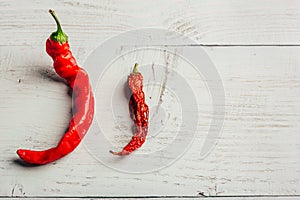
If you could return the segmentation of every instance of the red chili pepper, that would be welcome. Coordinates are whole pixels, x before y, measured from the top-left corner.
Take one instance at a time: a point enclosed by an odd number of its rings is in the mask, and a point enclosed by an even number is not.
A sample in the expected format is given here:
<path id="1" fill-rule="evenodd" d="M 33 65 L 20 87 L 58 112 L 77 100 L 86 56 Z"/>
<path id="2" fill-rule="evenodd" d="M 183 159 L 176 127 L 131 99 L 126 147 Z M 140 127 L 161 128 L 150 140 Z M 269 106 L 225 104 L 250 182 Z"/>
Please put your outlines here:
<path id="1" fill-rule="evenodd" d="M 94 99 L 91 87 L 89 81 L 88 75 L 83 69 L 78 66 L 69 48 L 68 39 L 67 35 L 63 32 L 60 24 L 53 10 L 49 10 L 50 14 L 54 17 L 57 25 L 57 31 L 52 33 L 46 42 L 46 51 L 52 58 L 54 62 L 53 66 L 57 74 L 63 78 L 72 89 L 74 98 L 73 99 L 73 116 L 69 123 L 69 128 L 56 147 L 41 151 L 28 150 L 22 149 L 17 150 L 17 153 L 22 160 L 28 163 L 35 164 L 47 164 L 63 157 L 73 151 L 79 144 L 87 132 L 92 122 L 94 114 Z"/>
<path id="2" fill-rule="evenodd" d="M 143 90 L 143 78 L 142 74 L 138 71 L 138 64 L 136 63 L 134 67 L 133 71 L 128 77 L 128 83 L 130 90 L 131 88 L 132 95 L 129 102 L 129 107 L 130 115 L 135 125 L 135 133 L 130 142 L 124 147 L 122 151 L 118 152 L 109 151 L 113 154 L 121 156 L 130 154 L 132 152 L 142 146 L 146 139 L 146 136 L 148 132 L 148 124 L 149 110 L 147 105 L 145 102 L 145 96 Z"/>

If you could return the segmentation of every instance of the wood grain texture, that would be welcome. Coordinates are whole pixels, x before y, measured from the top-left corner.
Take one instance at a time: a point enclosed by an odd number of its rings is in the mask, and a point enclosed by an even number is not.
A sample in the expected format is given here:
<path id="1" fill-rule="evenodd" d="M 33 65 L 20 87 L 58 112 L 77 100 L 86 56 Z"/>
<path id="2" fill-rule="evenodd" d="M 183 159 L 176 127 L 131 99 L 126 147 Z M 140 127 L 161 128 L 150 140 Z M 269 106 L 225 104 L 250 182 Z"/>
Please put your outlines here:
<path id="1" fill-rule="evenodd" d="M 287 44 L 291 45 L 300 44 L 300 16 L 299 12 L 300 6 L 300 2 L 296 0 L 291 0 L 287 3 L 281 0 L 249 0 L 245 1 L 233 0 L 220 1 L 214 0 L 196 1 L 198 0 L 182 1 L 178 0 L 160 1 L 159 0 L 143 2 L 136 0 L 121 1 L 121 0 L 84 1 L 76 0 L 40 2 L 41 1 L 31 0 L 22 2 L 15 0 L 10 1 L 1 2 L 0 10 L 1 16 L 0 30 L 1 36 L 1 45 L 40 45 L 54 28 L 53 20 L 48 15 L 47 10 L 51 8 L 57 11 L 65 30 L 73 40 L 72 41 L 73 45 L 81 45 L 85 43 L 97 44 L 105 40 L 110 37 L 125 31 L 143 28 L 153 27 L 166 29 L 179 32 L 189 37 L 202 44 L 214 44 L 218 45 L 227 44 L 272 44 Z"/>
<path id="2" fill-rule="evenodd" d="M 67 197 L 71 198 L 90 197 L 125 197 L 186 198 L 209 196 L 220 199 L 298 199 L 300 194 L 300 138 L 299 133 L 300 105 L 300 56 L 300 1 L 265 0 L 187 1 L 141 1 L 135 0 L 121 1 L 117 0 L 85 1 L 75 0 L 43 2 L 34 0 L 24 1 L 13 0 L 0 2 L 0 133 L 0 197 Z M 45 40 L 55 28 L 53 21 L 47 12 L 49 8 L 56 10 L 69 37 L 73 52 L 81 66 L 96 47 L 109 38 L 125 31 L 151 27 L 167 29 L 181 33 L 191 38 L 200 44 L 207 45 L 204 49 L 216 67 L 223 81 L 225 92 L 225 120 L 222 132 L 217 145 L 209 155 L 202 160 L 198 155 L 209 127 L 211 116 L 211 101 L 208 94 L 200 93 L 196 95 L 200 100 L 200 119 L 194 141 L 182 157 L 170 166 L 154 172 L 141 174 L 124 173 L 112 169 L 97 161 L 82 144 L 70 155 L 48 166 L 26 167 L 19 164 L 15 151 L 20 147 L 43 149 L 55 145 L 64 132 L 70 118 L 71 99 L 68 87 L 53 72 L 51 59 L 46 55 L 44 46 Z M 191 49 L 196 52 L 203 48 L 199 46 L 189 46 L 189 43 L 178 43 L 171 47 L 163 47 L 178 53 Z M 132 57 L 146 63 L 156 58 L 156 54 L 152 54 L 147 51 L 138 51 Z M 205 89 L 201 83 L 209 80 L 196 78 L 189 70 L 186 74 L 193 87 Z M 115 147 L 122 147 L 129 137 L 113 137 Z M 159 144 L 149 141 L 141 151 L 147 151 Z M 180 67 L 185 66 L 182 61 L 172 62 L 178 58 L 171 57 L 172 65 Z M 124 46 L 116 54 L 123 53 L 132 48 Z M 162 144 L 173 136 L 170 132 L 163 140 Z M 129 61 L 123 61 L 123 65 L 131 65 Z M 164 45 L 166 41 L 162 40 L 158 45 Z"/>
<path id="3" fill-rule="evenodd" d="M 1 179 L 0 195 L 11 196 L 139 196 L 190 195 L 194 196 L 202 193 L 207 196 L 224 195 L 294 195 L 299 194 L 300 173 L 299 168 L 300 163 L 299 154 L 300 150 L 299 141 L 299 83 L 300 74 L 298 70 L 300 49 L 296 47 L 242 47 L 238 48 L 227 47 L 209 48 L 205 49 L 221 75 L 224 84 L 226 97 L 226 117 L 222 134 L 216 147 L 205 159 L 199 159 L 199 149 L 205 136 L 204 132 L 207 128 L 208 124 L 201 124 L 201 130 L 197 133 L 193 144 L 183 156 L 171 166 L 156 172 L 136 175 L 117 171 L 104 166 L 92 157 L 83 146 L 79 146 L 72 155 L 47 166 L 33 167 L 24 167 L 13 161 L 17 158 L 15 151 L 18 147 L 24 147 L 40 149 L 54 145 L 67 125 L 69 117 L 70 101 L 67 88 L 51 71 L 50 60 L 45 54 L 42 47 L 1 47 L 1 126 Z M 73 48 L 76 57 L 77 52 L 81 52 L 79 63 L 83 62 L 89 54 L 88 47 L 83 51 Z M 151 59 L 146 53 L 138 52 L 138 57 L 145 60 Z M 194 48 L 196 52 L 198 47 L 178 47 L 176 51 L 179 52 L 186 48 Z M 209 111 L 203 111 L 203 116 L 209 116 Z M 151 143 L 146 144 L 151 147 Z"/>

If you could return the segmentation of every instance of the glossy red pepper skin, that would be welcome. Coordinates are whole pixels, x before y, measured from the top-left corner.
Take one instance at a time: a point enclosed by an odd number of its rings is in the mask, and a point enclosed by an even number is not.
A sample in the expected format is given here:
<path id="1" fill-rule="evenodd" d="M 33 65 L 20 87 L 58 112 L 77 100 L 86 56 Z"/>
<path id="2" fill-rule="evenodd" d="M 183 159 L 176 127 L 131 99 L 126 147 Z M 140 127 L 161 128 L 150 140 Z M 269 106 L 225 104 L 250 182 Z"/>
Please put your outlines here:
<path id="1" fill-rule="evenodd" d="M 142 146 L 146 139 L 146 138 L 148 131 L 148 124 L 149 110 L 148 106 L 145 101 L 145 95 L 143 91 L 143 77 L 141 73 L 137 72 L 137 65 L 136 63 L 134 70 L 128 77 L 128 85 L 132 93 L 132 95 L 129 102 L 129 109 L 130 115 L 135 125 L 135 133 L 130 142 L 124 147 L 122 151 L 118 152 L 109 151 L 113 154 L 122 156 L 130 154 L 131 153 Z"/>
<path id="2" fill-rule="evenodd" d="M 71 52 L 67 41 L 62 43 L 55 41 L 51 37 L 46 40 L 46 51 L 52 58 L 54 62 L 53 65 L 56 72 L 59 76 L 66 80 L 67 84 L 73 89 L 73 116 L 69 123 L 68 129 L 56 147 L 41 151 L 28 150 L 22 149 L 17 150 L 17 153 L 22 160 L 31 164 L 47 164 L 63 157 L 67 155 L 77 147 L 87 132 L 92 122 L 94 114 L 94 98 L 88 76 L 84 69 L 80 68 L 77 63 Z"/>

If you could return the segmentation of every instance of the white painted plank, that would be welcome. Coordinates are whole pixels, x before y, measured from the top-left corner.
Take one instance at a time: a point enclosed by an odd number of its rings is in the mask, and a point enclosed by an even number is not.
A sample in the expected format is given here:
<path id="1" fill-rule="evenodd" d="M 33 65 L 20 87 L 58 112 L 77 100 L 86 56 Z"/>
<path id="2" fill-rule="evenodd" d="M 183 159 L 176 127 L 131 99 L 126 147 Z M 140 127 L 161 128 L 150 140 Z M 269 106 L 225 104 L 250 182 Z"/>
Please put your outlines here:
<path id="1" fill-rule="evenodd" d="M 219 72 L 224 84 L 226 99 L 226 113 L 224 127 L 217 146 L 205 159 L 200 159 L 199 152 L 204 141 L 211 117 L 210 100 L 205 98 L 200 106 L 201 110 L 200 116 L 199 129 L 192 145 L 185 154 L 169 167 L 155 172 L 140 174 L 134 174 L 117 171 L 105 166 L 91 156 L 83 145 L 76 149 L 73 154 L 50 165 L 37 167 L 23 167 L 14 162 L 17 157 L 14 151 L 20 147 L 41 149 L 52 146 L 58 141 L 68 123 L 71 100 L 67 93 L 67 88 L 63 83 L 54 80 L 56 76 L 51 73 L 51 60 L 44 52 L 44 47 L 9 47 L 1 46 L 0 51 L 1 68 L 0 77 L 0 103 L 1 107 L 0 118 L 0 152 L 2 153 L 0 163 L 0 195 L 9 196 L 132 196 L 198 195 L 200 192 L 207 196 L 214 195 L 299 195 L 300 177 L 299 113 L 299 104 L 300 100 L 299 89 L 300 74 L 297 66 L 300 64 L 300 47 L 248 47 L 232 48 L 228 47 L 210 48 L 205 49 Z M 90 53 L 89 46 L 73 47 L 73 51 L 79 62 L 83 63 Z M 145 63 L 157 58 L 146 50 L 137 52 L 132 56 L 139 59 L 140 63 Z M 177 47 L 169 50 L 179 53 L 192 48 L 196 53 L 201 47 Z M 144 152 L 156 145 L 149 141 L 139 152 Z M 119 140 L 113 140 L 119 148 L 129 139 L 127 137 Z M 179 60 L 175 66 L 184 66 L 184 62 Z M 195 84 L 200 83 L 202 79 L 195 79 Z M 121 52 L 127 51 L 125 46 Z M 190 73 L 190 81 L 194 79 Z"/>
<path id="2" fill-rule="evenodd" d="M 0 22 L 1 45 L 41 45 L 45 39 L 55 28 L 54 22 L 46 11 L 51 8 L 56 10 L 62 22 L 64 29 L 72 39 L 73 45 L 81 45 L 86 43 L 97 44 L 105 40 L 110 37 L 125 31 L 149 27 L 162 28 L 182 33 L 203 44 L 300 44 L 300 2 L 296 0 L 291 0 L 288 2 L 280 0 L 230 0 L 222 1 L 214 0 L 196 1 L 198 0 L 184 1 L 175 0 L 163 1 L 158 0 L 152 1 L 127 0 L 129 1 L 113 0 L 90 1 L 70 0 L 62 2 L 58 1 L 41 1 L 31 0 L 22 2 L 15 0 L 2 2 L 0 8 L 1 17 Z"/>
<path id="3" fill-rule="evenodd" d="M 294 197 L 286 196 L 288 197 L 272 196 L 263 196 L 255 197 L 257 196 L 239 197 L 230 197 L 232 196 L 226 197 L 211 197 L 213 198 L 205 197 L 192 196 L 186 197 L 173 197 L 159 196 L 157 197 L 133 197 L 135 198 L 127 197 L 116 197 L 112 198 L 100 197 L 85 197 L 83 198 L 102 200 L 117 200 L 122 199 L 133 200 L 138 198 L 139 199 L 147 199 L 151 200 L 162 199 L 179 200 L 202 199 L 208 199 L 225 200 L 229 199 L 238 200 L 274 200 L 272 199 L 279 200 L 296 200 L 300 198 L 296 196 Z M 63 197 L 64 200 L 65 199 L 84 199 L 81 197 Z M 35 198 L 31 198 L 29 199 L 36 200 L 41 199 L 41 197 L 37 197 Z M 62 198 L 58 197 L 54 198 L 51 197 L 51 199 L 62 199 Z M 12 198 L 1 198 L 3 199 L 7 199 L 8 200 Z"/>

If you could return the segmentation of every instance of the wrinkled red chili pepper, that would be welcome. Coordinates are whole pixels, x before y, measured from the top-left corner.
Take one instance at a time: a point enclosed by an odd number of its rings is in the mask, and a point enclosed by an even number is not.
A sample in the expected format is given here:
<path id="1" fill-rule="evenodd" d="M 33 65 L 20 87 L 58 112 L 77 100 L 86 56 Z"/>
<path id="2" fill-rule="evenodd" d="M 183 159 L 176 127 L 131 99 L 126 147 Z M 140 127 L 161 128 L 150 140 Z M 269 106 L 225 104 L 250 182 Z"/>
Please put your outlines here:
<path id="1" fill-rule="evenodd" d="M 74 104 L 73 112 L 73 116 L 69 123 L 68 129 L 56 147 L 41 151 L 28 150 L 22 149 L 17 150 L 17 153 L 22 160 L 28 163 L 35 164 L 47 164 L 63 157 L 73 151 L 77 147 L 88 130 L 92 122 L 94 114 L 94 99 L 91 87 L 89 81 L 88 74 L 81 68 L 77 65 L 76 61 L 71 52 L 69 47 L 67 35 L 63 32 L 57 17 L 53 11 L 49 10 L 50 14 L 54 17 L 57 25 L 57 31 L 52 33 L 46 42 L 46 51 L 52 58 L 54 62 L 53 66 L 57 74 L 62 77 L 73 90 L 73 106 Z"/>
<path id="2" fill-rule="evenodd" d="M 147 105 L 145 102 L 145 96 L 143 90 L 143 78 L 142 74 L 138 71 L 138 64 L 135 64 L 133 71 L 128 77 L 128 84 L 130 89 L 132 93 L 132 95 L 129 102 L 129 107 L 130 115 L 135 125 L 135 133 L 130 142 L 124 147 L 122 151 L 118 152 L 109 151 L 113 154 L 122 156 L 130 154 L 132 152 L 137 149 L 141 147 L 145 141 L 148 131 L 148 124 L 149 110 Z"/>

